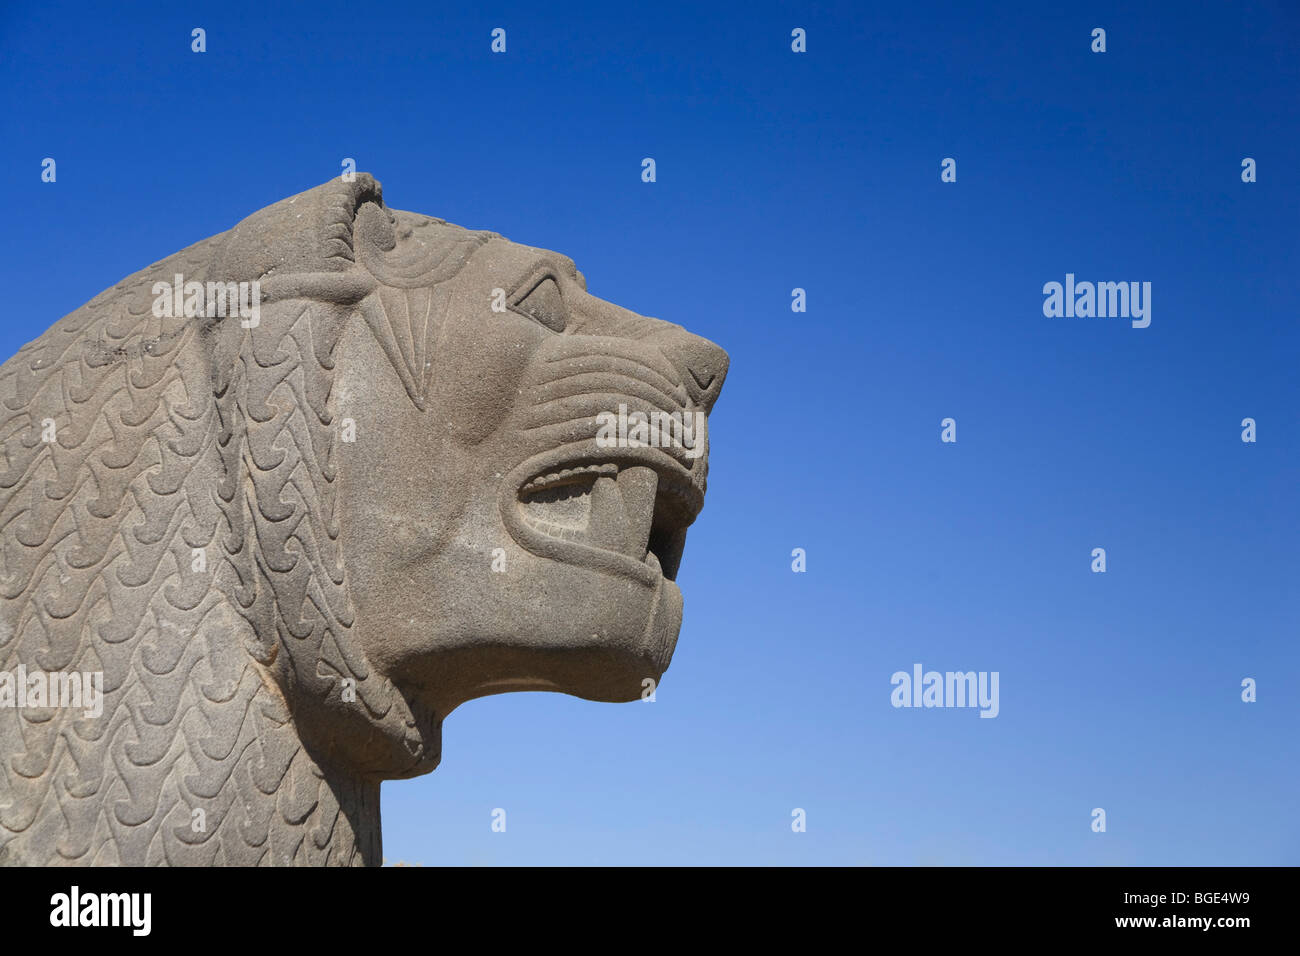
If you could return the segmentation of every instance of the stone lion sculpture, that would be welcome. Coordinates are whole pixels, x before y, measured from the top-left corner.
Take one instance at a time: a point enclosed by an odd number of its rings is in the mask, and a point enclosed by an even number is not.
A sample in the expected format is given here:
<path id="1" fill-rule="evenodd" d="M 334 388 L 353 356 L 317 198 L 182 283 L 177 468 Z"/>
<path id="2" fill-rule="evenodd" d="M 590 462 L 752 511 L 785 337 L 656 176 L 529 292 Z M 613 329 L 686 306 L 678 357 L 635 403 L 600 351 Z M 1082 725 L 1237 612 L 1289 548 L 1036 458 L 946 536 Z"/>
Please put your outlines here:
<path id="1" fill-rule="evenodd" d="M 701 509 L 708 463 L 702 423 L 722 387 L 729 359 L 712 342 L 592 296 L 570 258 L 385 206 L 378 182 L 360 173 L 283 200 L 121 282 L 59 321 L 0 368 L 0 861 L 8 864 L 177 865 L 377 865 L 381 860 L 379 782 L 431 772 L 441 759 L 441 720 L 465 700 L 510 691 L 551 689 L 598 701 L 633 701 L 669 666 L 683 608 L 675 579 L 687 528 Z M 688 425 L 668 440 L 646 440 L 645 418 Z"/>

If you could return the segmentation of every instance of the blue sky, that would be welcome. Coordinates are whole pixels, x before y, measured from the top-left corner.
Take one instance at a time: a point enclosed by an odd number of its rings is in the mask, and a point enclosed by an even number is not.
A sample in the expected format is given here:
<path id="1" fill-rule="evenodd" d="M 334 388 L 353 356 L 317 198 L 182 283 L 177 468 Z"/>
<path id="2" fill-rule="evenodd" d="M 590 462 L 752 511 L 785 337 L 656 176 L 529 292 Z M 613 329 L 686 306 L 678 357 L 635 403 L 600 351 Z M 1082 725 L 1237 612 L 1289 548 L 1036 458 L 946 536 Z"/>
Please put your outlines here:
<path id="1" fill-rule="evenodd" d="M 443 766 L 431 776 L 383 786 L 385 857 L 421 864 L 1294 864 L 1300 862 L 1297 607 L 1300 453 L 1297 299 L 1300 283 L 1300 14 L 1291 3 L 1004 3 L 984 13 L 940 3 L 692 5 L 434 4 L 51 4 L 7 3 L 0 19 L 0 159 L 14 214 L 3 241 L 3 357 L 123 276 L 340 172 L 344 156 L 382 180 L 388 204 L 572 255 L 596 295 L 703 333 L 731 352 L 732 372 L 711 421 L 710 493 L 679 574 L 687 611 L 676 655 L 653 703 L 597 704 L 552 694 L 516 694 L 471 701 L 445 722 Z M 920 662 L 928 669 L 1000 672 L 1000 711 L 892 708 L 890 675 Z M 1152 322 L 1043 316 L 1042 285 L 1078 279 L 1152 282 Z M 507 54 L 489 52 L 491 29 L 507 29 Z M 207 30 L 207 53 L 190 52 L 191 28 Z M 57 159 L 57 183 L 40 182 L 42 158 Z M 1090 572 L 1092 548 L 1107 549 L 1107 573 Z M 1240 701 L 1242 678 L 1258 680 L 1258 702 Z M 792 28 L 807 30 L 807 54 L 790 51 Z M 957 182 L 940 182 L 942 158 L 957 159 Z M 1258 442 L 1241 442 L 1242 418 L 1257 419 Z M 939 441 L 943 418 L 957 420 L 957 443 Z M 807 290 L 807 313 L 790 311 L 792 288 Z M 1090 52 L 1092 28 L 1107 30 L 1107 52 Z M 1242 158 L 1257 160 L 1258 182 L 1241 182 Z M 641 182 L 642 158 L 656 158 L 657 182 Z M 1092 808 L 1106 808 L 1107 832 L 1091 832 Z M 807 810 L 807 833 L 791 832 L 794 807 Z M 794 547 L 807 549 L 807 572 L 791 572 Z M 489 828 L 496 807 L 508 811 L 507 833 Z"/>

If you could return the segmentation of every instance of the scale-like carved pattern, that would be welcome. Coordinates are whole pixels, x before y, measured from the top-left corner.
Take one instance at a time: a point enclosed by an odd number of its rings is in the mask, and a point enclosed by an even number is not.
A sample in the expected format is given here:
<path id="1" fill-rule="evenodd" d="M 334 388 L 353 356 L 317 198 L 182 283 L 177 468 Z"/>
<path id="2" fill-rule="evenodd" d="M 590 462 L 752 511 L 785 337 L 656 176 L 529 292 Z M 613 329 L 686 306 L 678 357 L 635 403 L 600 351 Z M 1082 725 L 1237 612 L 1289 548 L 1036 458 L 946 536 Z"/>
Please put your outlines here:
<path id="1" fill-rule="evenodd" d="M 378 782 L 391 766 L 354 767 L 348 776 L 323 772 L 334 756 L 332 735 L 305 742 L 291 712 L 304 707 L 335 715 L 351 739 L 401 740 L 412 768 L 435 759 L 427 735 L 390 683 L 374 675 L 349 635 L 354 613 L 347 594 L 334 487 L 335 416 L 331 403 L 332 352 L 351 305 L 291 296 L 264 308 L 260 326 L 244 330 L 235 318 L 156 318 L 151 285 L 179 273 L 201 281 L 263 278 L 213 274 L 215 262 L 229 261 L 239 228 L 196 245 L 125 280 L 56 324 L 0 368 L 0 670 L 103 672 L 103 715 L 89 718 L 81 709 L 0 707 L 0 862 L 24 864 L 378 864 Z M 351 219 L 364 195 L 376 202 L 378 186 L 367 178 L 357 187 L 330 185 L 303 195 L 318 199 L 323 262 L 353 264 Z M 355 679 L 356 703 L 342 701 L 341 679 Z"/>

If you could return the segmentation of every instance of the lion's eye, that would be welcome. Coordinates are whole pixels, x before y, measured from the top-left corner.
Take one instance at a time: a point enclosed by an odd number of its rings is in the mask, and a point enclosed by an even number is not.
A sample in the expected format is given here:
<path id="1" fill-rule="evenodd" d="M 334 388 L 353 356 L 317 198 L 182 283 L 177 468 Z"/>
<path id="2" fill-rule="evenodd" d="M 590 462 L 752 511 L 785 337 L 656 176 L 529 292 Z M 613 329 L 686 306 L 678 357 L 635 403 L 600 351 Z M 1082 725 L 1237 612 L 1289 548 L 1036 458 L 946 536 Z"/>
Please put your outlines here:
<path id="1" fill-rule="evenodd" d="M 566 326 L 567 312 L 562 294 L 558 285 L 553 277 L 545 277 L 514 306 L 516 310 L 528 315 L 555 332 L 563 332 Z"/>

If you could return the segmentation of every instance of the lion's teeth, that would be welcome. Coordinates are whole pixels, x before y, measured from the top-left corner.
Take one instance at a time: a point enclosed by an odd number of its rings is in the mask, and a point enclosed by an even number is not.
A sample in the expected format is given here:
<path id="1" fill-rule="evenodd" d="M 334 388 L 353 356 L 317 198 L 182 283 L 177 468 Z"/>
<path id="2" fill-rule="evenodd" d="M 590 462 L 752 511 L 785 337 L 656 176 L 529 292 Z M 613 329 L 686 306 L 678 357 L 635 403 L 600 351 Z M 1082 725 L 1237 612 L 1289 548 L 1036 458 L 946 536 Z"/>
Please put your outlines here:
<path id="1" fill-rule="evenodd" d="M 522 518 L 526 524 L 534 529 L 550 536 L 570 540 L 580 540 L 583 534 L 581 529 L 557 525 L 534 517 L 525 513 Z"/>
<path id="2" fill-rule="evenodd" d="M 616 479 L 608 476 L 596 477 L 591 493 L 591 505 L 590 518 L 587 528 L 587 543 L 604 550 L 626 553 L 631 535 L 631 527 L 626 515 Z"/>
<path id="3" fill-rule="evenodd" d="M 617 483 L 628 525 L 628 538 L 625 553 L 640 560 L 645 555 L 652 527 L 659 476 L 655 469 L 641 465 L 624 468 L 618 472 Z"/>
<path id="4" fill-rule="evenodd" d="M 611 463 L 596 464 L 562 469 L 536 477 L 524 485 L 521 491 L 525 493 L 548 487 L 572 479 L 576 476 L 590 474 L 615 476 L 618 471 L 618 465 Z"/>
<path id="5" fill-rule="evenodd" d="M 656 506 L 669 505 L 665 519 L 671 528 L 691 507 L 698 493 L 687 481 L 665 479 L 650 465 L 603 463 L 558 469 L 538 476 L 523 486 L 519 506 L 527 524 L 541 533 L 645 561 L 655 526 Z M 676 561 L 673 551 L 680 551 L 681 535 L 675 535 L 665 527 L 656 548 L 666 573 L 672 574 Z M 667 536 L 675 538 L 666 550 Z"/>

